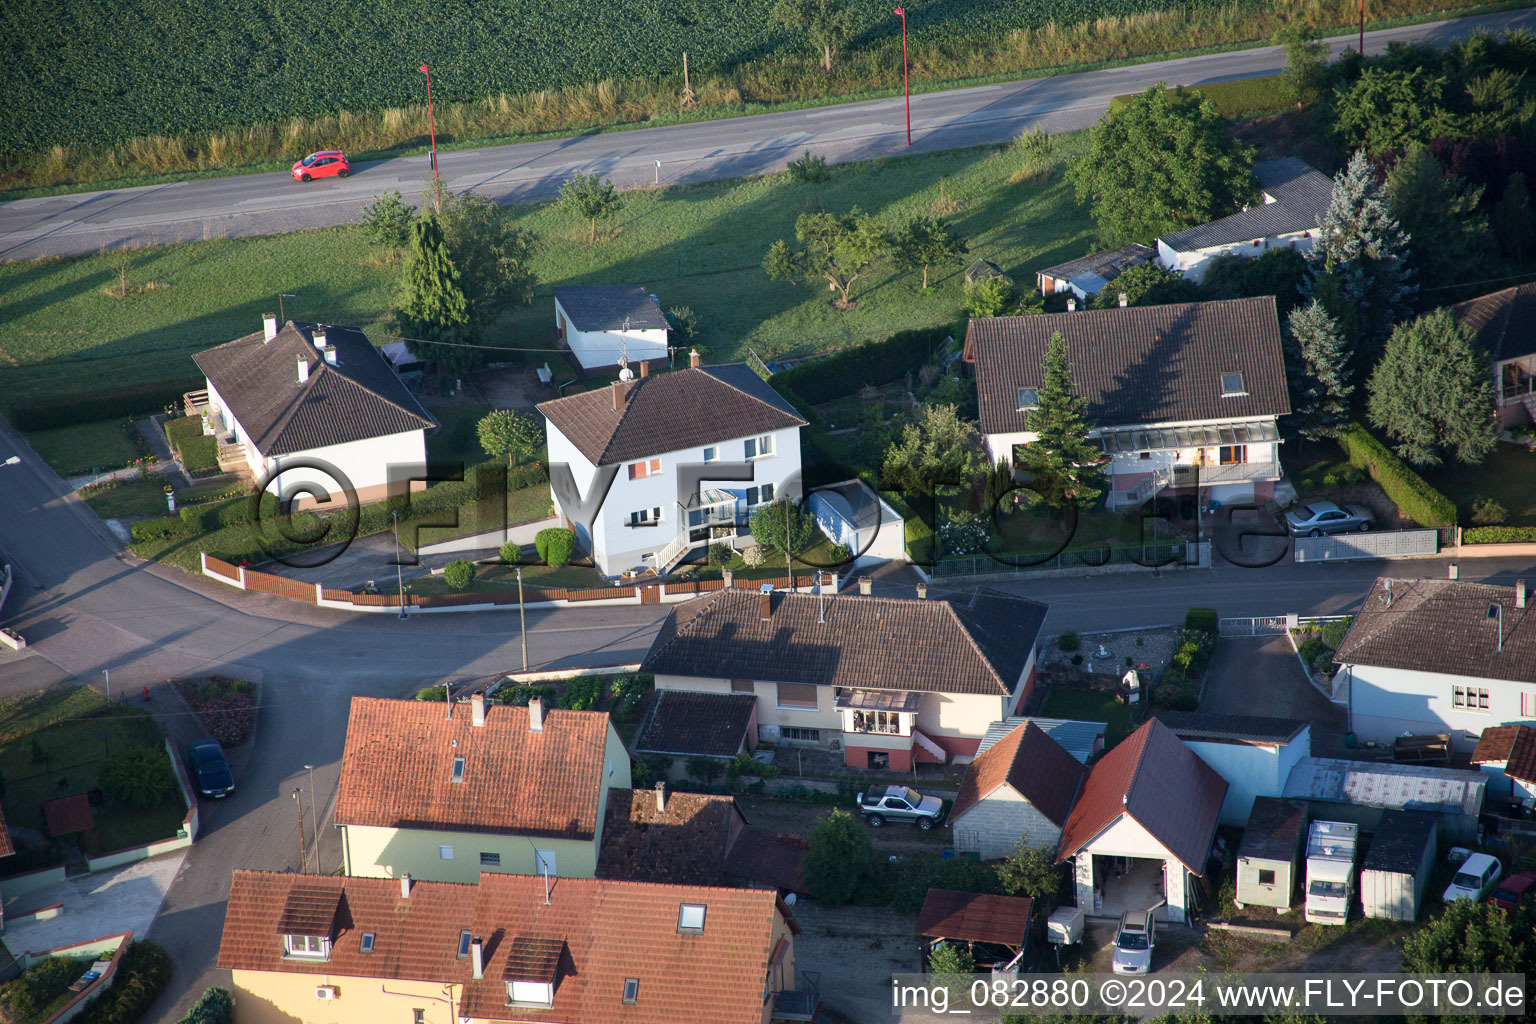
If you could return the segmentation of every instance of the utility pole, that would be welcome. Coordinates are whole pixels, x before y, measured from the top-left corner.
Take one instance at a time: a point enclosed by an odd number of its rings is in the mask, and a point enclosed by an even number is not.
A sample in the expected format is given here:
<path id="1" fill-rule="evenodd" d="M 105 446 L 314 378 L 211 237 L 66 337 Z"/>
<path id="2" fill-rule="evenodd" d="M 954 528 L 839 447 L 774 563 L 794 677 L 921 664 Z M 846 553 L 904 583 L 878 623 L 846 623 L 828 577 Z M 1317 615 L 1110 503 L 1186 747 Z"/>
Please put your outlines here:
<path id="1" fill-rule="evenodd" d="M 298 297 L 296 294 L 288 293 L 278 293 L 279 305 L 279 315 L 278 324 L 280 329 L 286 322 L 283 301 L 285 298 Z"/>
<path id="2" fill-rule="evenodd" d="M 299 846 L 301 858 L 300 874 L 307 874 L 307 854 L 303 829 L 303 823 L 302 806 L 300 798 L 300 789 L 296 787 L 293 791 L 298 821 Z"/>
<path id="3" fill-rule="evenodd" d="M 316 874 L 323 874 L 318 840 L 319 834 L 317 816 L 317 806 L 318 798 L 314 787 L 313 764 L 304 764 L 305 769 L 309 772 L 309 786 L 311 794 L 311 811 L 313 844 L 316 854 Z"/>
<path id="4" fill-rule="evenodd" d="M 529 664 L 524 603 L 523 582 L 520 565 L 515 569 L 518 585 L 519 607 L 523 670 L 528 672 Z"/>
<path id="5" fill-rule="evenodd" d="M 109 669 L 104 669 L 103 672 L 105 682 L 106 698 L 107 702 L 110 704 L 111 699 L 110 680 L 110 673 Z"/>
<path id="6" fill-rule="evenodd" d="M 398 510 L 392 510 L 395 548 L 395 560 L 397 568 L 397 589 L 399 593 L 399 618 L 403 620 L 407 618 L 405 592 L 403 586 L 403 578 L 398 537 Z"/>
<path id="7" fill-rule="evenodd" d="M 1359 56 L 1364 57 L 1364 42 L 1363 38 L 1364 34 L 1365 14 L 1365 0 L 1360 0 L 1359 11 Z"/>
<path id="8" fill-rule="evenodd" d="M 788 575 L 789 591 L 794 592 L 793 558 L 791 552 L 792 545 L 790 535 L 791 530 L 790 509 L 789 499 L 784 499 L 786 526 L 785 546 L 786 556 L 786 566 Z"/>
<path id="9" fill-rule="evenodd" d="M 900 17 L 902 25 L 903 61 L 903 71 L 904 93 L 906 116 L 906 127 L 907 147 L 911 146 L 909 68 L 907 48 L 907 11 L 903 8 L 899 7 L 894 9 L 894 13 Z"/>
<path id="10" fill-rule="evenodd" d="M 690 83 L 687 52 L 682 53 L 683 62 L 684 82 L 684 87 L 681 97 L 681 102 L 684 107 L 690 106 L 695 102 L 695 98 Z"/>

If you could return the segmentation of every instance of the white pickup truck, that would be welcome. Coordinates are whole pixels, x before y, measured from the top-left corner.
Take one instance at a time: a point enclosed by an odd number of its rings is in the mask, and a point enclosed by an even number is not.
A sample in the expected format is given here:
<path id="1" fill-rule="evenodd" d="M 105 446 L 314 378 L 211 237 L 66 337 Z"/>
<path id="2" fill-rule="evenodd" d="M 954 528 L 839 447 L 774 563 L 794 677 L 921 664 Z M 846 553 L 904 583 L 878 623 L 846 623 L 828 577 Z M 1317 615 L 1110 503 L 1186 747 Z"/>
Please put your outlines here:
<path id="1" fill-rule="evenodd" d="M 873 827 L 880 827 L 888 820 L 910 820 L 915 822 L 921 830 L 930 830 L 941 820 L 944 804 L 941 798 L 922 795 L 912 788 L 893 784 L 880 793 L 859 793 L 856 798 L 860 812 Z"/>

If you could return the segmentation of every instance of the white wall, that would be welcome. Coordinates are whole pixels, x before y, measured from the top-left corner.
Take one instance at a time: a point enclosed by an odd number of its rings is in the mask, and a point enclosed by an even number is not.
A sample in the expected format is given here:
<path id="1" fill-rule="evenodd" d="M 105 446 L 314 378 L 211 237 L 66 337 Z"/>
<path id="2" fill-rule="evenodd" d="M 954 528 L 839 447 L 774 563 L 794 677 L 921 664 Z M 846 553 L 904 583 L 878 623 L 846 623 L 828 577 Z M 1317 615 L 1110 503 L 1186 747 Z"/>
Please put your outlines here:
<path id="1" fill-rule="evenodd" d="M 1527 704 L 1536 699 L 1536 684 L 1360 665 L 1344 666 L 1351 672 L 1350 707 L 1351 729 L 1362 739 L 1385 743 L 1404 733 L 1450 733 L 1456 750 L 1472 751 L 1483 728 L 1525 721 L 1536 725 L 1536 720 L 1522 718 L 1522 694 L 1526 694 Z M 1452 707 L 1452 687 L 1457 685 L 1487 688 L 1490 706 L 1487 711 L 1461 709 Z M 1489 647 L 1495 643 L 1493 621 L 1486 623 Z"/>
<path id="2" fill-rule="evenodd" d="M 668 331 L 664 329 L 598 331 L 584 332 L 576 330 L 557 299 L 555 303 L 557 326 L 564 326 L 564 338 L 583 370 L 617 364 L 621 354 L 625 354 L 632 364 L 640 360 L 666 361 Z"/>
<path id="3" fill-rule="evenodd" d="M 1060 828 L 1009 785 L 1001 785 L 953 821 L 955 848 L 963 852 L 977 852 L 983 861 L 1007 857 L 1022 838 L 1031 848 L 1053 850 L 1060 840 Z"/>
<path id="4" fill-rule="evenodd" d="M 1185 919 L 1186 887 L 1185 883 L 1186 869 L 1157 840 L 1129 815 L 1121 814 L 1119 818 L 1102 832 L 1084 849 L 1075 856 L 1076 866 L 1075 871 L 1078 905 L 1090 909 L 1094 906 L 1093 879 L 1089 855 L 1163 860 L 1167 904 L 1161 911 L 1162 919 L 1182 923 Z"/>
<path id="5" fill-rule="evenodd" d="M 426 459 L 424 430 L 416 430 L 317 448 L 265 460 L 265 471 L 277 471 L 269 491 L 286 496 L 293 494 L 302 482 L 312 482 L 327 493 L 340 494 L 340 483 L 328 474 L 317 470 L 299 468 L 283 471 L 284 466 L 302 459 L 315 459 L 334 466 L 347 477 L 352 487 L 358 492 L 385 487 L 390 481 L 389 466 L 425 465 Z M 365 501 L 378 495 L 363 495 Z M 402 467 L 397 474 L 406 472 Z"/>
<path id="6" fill-rule="evenodd" d="M 1305 236 L 1310 232 L 1301 231 L 1263 237 L 1257 246 L 1253 244 L 1253 239 L 1186 252 L 1176 252 L 1161 239 L 1157 240 L 1158 262 L 1168 270 L 1182 272 L 1186 279 L 1198 283 L 1202 281 L 1211 261 L 1224 254 L 1248 258 L 1257 258 L 1274 248 L 1293 248 L 1304 255 L 1313 248 L 1314 240 Z"/>
<path id="7" fill-rule="evenodd" d="M 1244 825 L 1251 814 L 1254 798 L 1258 796 L 1280 797 L 1291 770 L 1299 759 L 1310 754 L 1310 726 L 1288 744 L 1269 746 L 1223 742 L 1185 741 L 1187 746 L 1229 783 L 1219 821 L 1226 825 Z"/>

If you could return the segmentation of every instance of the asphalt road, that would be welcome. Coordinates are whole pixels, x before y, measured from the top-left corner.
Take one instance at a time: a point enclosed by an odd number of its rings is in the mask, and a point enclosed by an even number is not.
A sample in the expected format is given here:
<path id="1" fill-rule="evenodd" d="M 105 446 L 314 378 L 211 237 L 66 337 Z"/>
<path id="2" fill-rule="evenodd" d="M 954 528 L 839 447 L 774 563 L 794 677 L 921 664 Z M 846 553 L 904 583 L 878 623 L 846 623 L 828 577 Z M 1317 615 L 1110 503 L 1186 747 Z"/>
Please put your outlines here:
<path id="1" fill-rule="evenodd" d="M 905 151 L 903 100 L 896 98 L 722 120 L 440 153 L 439 167 L 448 188 L 471 189 L 508 203 L 549 199 L 572 171 L 599 172 L 623 188 L 688 183 L 759 174 L 782 169 L 786 160 L 808 148 L 835 163 L 894 155 Z M 283 173 L 228 177 L 17 201 L 0 206 L 0 260 L 18 260 L 221 237 L 269 234 L 352 222 L 374 195 L 393 189 L 416 198 L 429 171 L 427 156 L 414 156 L 357 165 L 350 179 L 299 184 Z M 1102 115 L 1112 97 L 1137 91 L 1159 82 L 1194 85 L 1272 74 L 1284 66 L 1280 49 L 1265 47 L 1080 73 L 924 94 L 912 98 L 913 151 L 929 151 L 1003 141 L 1038 123 L 1051 133 L 1086 128 Z M 1478 29 L 1536 28 L 1536 11 L 1517 10 L 1367 33 L 1366 52 L 1381 53 L 1390 42 L 1427 41 L 1440 44 Z M 1335 52 L 1354 45 L 1354 35 L 1331 41 Z"/>

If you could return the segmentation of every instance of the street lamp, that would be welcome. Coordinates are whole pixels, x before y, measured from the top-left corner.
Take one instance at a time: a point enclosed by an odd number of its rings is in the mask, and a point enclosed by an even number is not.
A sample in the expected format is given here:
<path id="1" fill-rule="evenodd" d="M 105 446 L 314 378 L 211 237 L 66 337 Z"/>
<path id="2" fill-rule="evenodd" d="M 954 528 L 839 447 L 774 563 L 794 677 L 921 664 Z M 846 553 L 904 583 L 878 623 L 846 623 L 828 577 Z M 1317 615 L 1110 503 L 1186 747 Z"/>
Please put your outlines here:
<path id="1" fill-rule="evenodd" d="M 7 458 L 4 463 L 5 466 L 12 466 L 20 464 L 22 460 L 19 456 L 14 455 Z"/>
<path id="2" fill-rule="evenodd" d="M 309 772 L 309 786 L 311 794 L 311 811 L 313 844 L 316 854 L 316 874 L 323 874 L 319 848 L 319 838 L 316 804 L 318 798 L 315 791 L 313 773 L 315 767 L 311 764 L 305 764 L 304 768 Z"/>
<path id="3" fill-rule="evenodd" d="M 395 561 L 397 568 L 397 588 L 400 597 L 399 618 L 403 620 L 407 618 L 405 594 L 403 583 L 398 535 L 398 509 L 392 511 L 395 551 Z"/>
<path id="4" fill-rule="evenodd" d="M 903 60 L 903 72 L 904 92 L 906 111 L 906 124 L 907 146 L 911 147 L 910 104 L 909 75 L 907 44 L 907 13 L 905 9 L 899 7 L 894 9 L 894 13 L 901 18 L 902 26 Z"/>
<path id="5" fill-rule="evenodd" d="M 429 135 L 431 146 L 431 166 L 434 173 L 434 180 L 438 181 L 438 165 L 435 144 L 435 125 L 431 98 L 430 79 L 430 73 L 428 65 L 423 63 L 418 70 L 426 76 L 427 100 L 429 119 Z"/>
<path id="6" fill-rule="evenodd" d="M 1359 11 L 1359 55 L 1363 57 L 1364 40 L 1365 6 L 1365 0 L 1360 0 Z"/>

